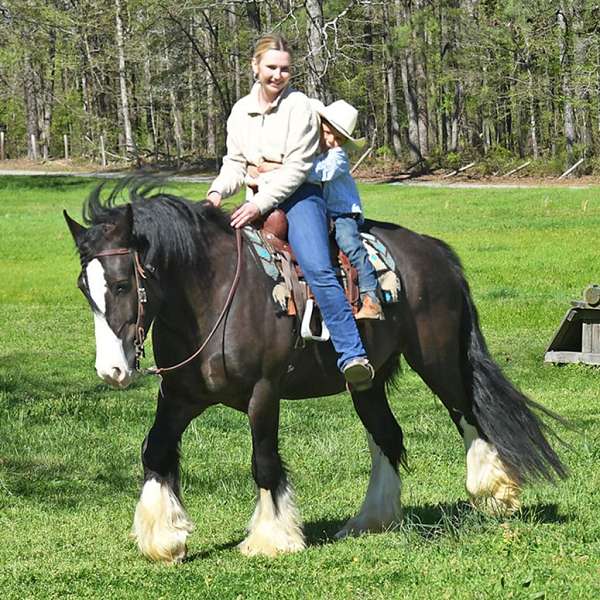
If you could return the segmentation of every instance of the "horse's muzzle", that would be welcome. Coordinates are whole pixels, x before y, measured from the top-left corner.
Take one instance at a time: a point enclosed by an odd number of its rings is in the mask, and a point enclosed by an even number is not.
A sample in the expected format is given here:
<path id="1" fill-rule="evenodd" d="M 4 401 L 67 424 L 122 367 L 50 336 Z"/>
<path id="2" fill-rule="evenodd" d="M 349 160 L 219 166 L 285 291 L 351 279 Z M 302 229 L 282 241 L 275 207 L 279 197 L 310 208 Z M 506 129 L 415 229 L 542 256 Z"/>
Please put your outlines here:
<path id="1" fill-rule="evenodd" d="M 134 369 L 123 369 L 116 366 L 106 370 L 101 370 L 97 368 L 97 375 L 106 383 L 117 389 L 124 389 L 128 387 L 136 377 L 137 373 Z"/>

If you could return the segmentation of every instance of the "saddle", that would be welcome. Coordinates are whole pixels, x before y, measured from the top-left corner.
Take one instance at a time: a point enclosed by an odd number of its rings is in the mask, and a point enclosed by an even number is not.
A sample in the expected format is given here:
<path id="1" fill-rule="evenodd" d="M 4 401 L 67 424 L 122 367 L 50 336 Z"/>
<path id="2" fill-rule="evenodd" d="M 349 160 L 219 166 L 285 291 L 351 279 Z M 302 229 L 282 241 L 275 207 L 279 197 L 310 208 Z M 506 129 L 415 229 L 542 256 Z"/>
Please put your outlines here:
<path id="1" fill-rule="evenodd" d="M 286 214 L 280 209 L 275 209 L 255 224 L 255 231 L 261 239 L 268 252 L 269 257 L 259 250 L 256 243 L 249 233 L 255 252 L 257 252 L 266 271 L 273 277 L 273 273 L 268 271 L 264 260 L 272 260 L 276 268 L 281 280 L 274 287 L 273 296 L 285 314 L 297 317 L 301 324 L 301 337 L 325 342 L 329 337 L 329 332 L 322 322 L 320 334 L 313 334 L 315 299 L 306 281 L 292 249 L 287 240 L 288 227 Z M 334 239 L 330 235 L 330 252 L 333 267 L 338 271 L 345 294 L 354 314 L 358 311 L 360 298 L 357 273 L 347 257 L 337 246 Z"/>

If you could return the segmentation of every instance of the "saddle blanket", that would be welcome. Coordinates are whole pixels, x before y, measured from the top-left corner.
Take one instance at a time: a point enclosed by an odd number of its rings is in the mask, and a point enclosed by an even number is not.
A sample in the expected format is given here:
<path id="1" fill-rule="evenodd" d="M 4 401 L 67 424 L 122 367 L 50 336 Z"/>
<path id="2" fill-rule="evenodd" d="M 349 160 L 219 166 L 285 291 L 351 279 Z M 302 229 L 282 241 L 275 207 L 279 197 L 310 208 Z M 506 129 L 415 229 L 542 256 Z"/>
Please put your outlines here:
<path id="1" fill-rule="evenodd" d="M 400 280 L 396 272 L 396 265 L 392 256 L 383 242 L 371 233 L 361 232 L 362 242 L 368 253 L 369 258 L 375 269 L 380 289 L 382 301 L 386 303 L 393 303 L 398 301 L 401 285 Z M 278 304 L 282 311 L 287 313 L 289 300 L 292 296 L 292 291 L 286 283 L 279 267 L 281 261 L 277 253 L 263 238 L 257 229 L 247 225 L 243 231 L 265 273 L 274 281 L 273 294 L 274 301 Z M 346 284 L 344 270 L 340 267 L 344 287 Z"/>

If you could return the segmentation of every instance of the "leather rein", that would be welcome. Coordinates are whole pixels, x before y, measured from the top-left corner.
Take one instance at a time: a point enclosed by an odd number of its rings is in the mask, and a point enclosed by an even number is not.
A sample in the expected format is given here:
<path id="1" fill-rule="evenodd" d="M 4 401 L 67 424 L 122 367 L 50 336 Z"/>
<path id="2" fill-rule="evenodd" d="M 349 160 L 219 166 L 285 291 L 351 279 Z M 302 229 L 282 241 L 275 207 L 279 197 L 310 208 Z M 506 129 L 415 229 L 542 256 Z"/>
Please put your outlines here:
<path id="1" fill-rule="evenodd" d="M 236 243 L 237 259 L 235 275 L 222 310 L 207 337 L 200 347 L 184 360 L 176 364 L 166 367 L 154 367 L 141 371 L 140 366 L 140 358 L 145 356 L 144 345 L 146 334 L 144 326 L 145 305 L 147 301 L 147 294 L 143 280 L 148 279 L 139 257 L 138 250 L 124 247 L 104 250 L 95 254 L 92 258 L 127 255 L 131 255 L 133 261 L 137 295 L 137 317 L 135 327 L 135 370 L 146 374 L 157 375 L 178 369 L 186 365 L 196 358 L 204 349 L 215 333 L 230 307 L 239 283 L 242 264 L 242 238 L 241 229 L 236 229 Z"/>

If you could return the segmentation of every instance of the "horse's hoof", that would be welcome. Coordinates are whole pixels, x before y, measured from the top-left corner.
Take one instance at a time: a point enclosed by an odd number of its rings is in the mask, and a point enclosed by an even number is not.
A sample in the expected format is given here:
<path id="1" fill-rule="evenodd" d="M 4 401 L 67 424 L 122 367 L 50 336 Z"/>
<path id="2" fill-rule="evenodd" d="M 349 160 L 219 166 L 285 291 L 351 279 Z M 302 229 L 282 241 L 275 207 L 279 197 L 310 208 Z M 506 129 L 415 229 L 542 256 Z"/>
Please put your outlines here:
<path id="1" fill-rule="evenodd" d="M 357 518 L 353 518 L 348 521 L 341 530 L 334 535 L 337 540 L 349 537 L 356 537 L 364 534 L 380 532 L 385 528 L 380 521 L 375 521 L 369 522 L 366 520 Z"/>
<path id="2" fill-rule="evenodd" d="M 261 535 L 252 533 L 248 537 L 238 544 L 238 548 L 242 554 L 249 557 L 254 556 L 263 556 L 274 557 L 280 554 L 300 552 L 305 549 L 306 545 L 304 540 L 300 538 L 296 539 L 282 539 L 274 542 Z"/>
<path id="3" fill-rule="evenodd" d="M 493 496 L 481 497 L 477 497 L 471 496 L 471 505 L 476 509 L 491 516 L 502 518 L 506 518 L 511 516 L 518 512 L 521 508 L 521 502 L 516 494 L 510 494 L 502 497 Z"/>
<path id="4" fill-rule="evenodd" d="M 189 519 L 179 500 L 169 487 L 155 480 L 150 480 L 145 483 L 135 512 L 132 533 L 142 554 L 152 561 L 162 562 L 166 564 L 177 564 L 184 560 L 187 554 L 187 538 L 193 529 L 193 525 Z"/>

